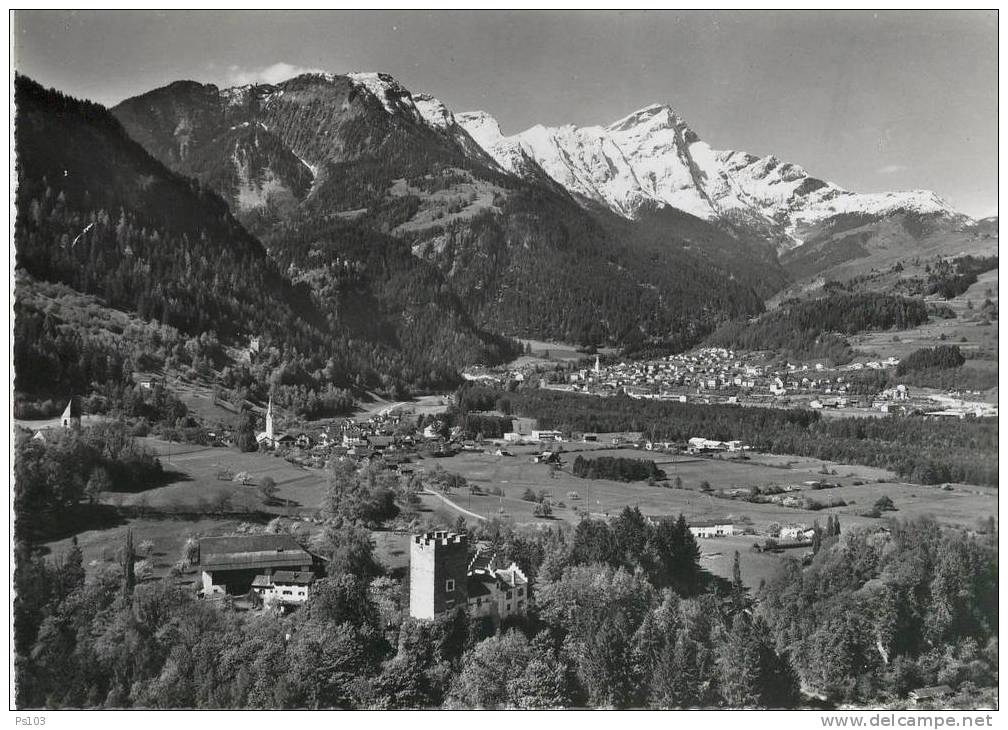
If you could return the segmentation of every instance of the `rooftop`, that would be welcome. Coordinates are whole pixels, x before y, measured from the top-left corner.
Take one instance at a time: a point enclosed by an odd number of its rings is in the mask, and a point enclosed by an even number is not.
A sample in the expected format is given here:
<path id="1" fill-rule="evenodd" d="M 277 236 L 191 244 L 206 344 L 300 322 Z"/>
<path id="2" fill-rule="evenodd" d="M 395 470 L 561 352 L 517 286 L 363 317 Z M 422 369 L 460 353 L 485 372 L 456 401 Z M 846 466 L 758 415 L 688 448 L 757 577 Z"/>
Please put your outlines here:
<path id="1" fill-rule="evenodd" d="M 305 550 L 289 535 L 243 535 L 236 536 L 204 538 L 199 541 L 199 565 L 206 570 L 239 570 L 263 568 L 299 567 L 312 564 L 313 556 Z"/>

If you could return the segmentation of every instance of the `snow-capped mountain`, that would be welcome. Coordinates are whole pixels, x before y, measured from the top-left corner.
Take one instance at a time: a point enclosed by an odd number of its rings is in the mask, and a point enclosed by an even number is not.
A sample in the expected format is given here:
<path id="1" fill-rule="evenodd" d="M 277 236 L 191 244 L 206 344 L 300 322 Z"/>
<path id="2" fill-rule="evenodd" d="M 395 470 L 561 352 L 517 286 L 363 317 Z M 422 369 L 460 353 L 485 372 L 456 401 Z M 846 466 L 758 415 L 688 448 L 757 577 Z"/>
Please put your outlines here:
<path id="1" fill-rule="evenodd" d="M 771 155 L 760 157 L 743 152 L 715 150 L 702 140 L 671 107 L 655 103 L 604 127 L 546 127 L 539 125 L 513 136 L 503 136 L 496 121 L 483 111 L 458 114 L 456 120 L 503 168 L 519 176 L 531 161 L 577 197 L 605 205 L 626 218 L 634 218 L 644 209 L 669 206 L 709 221 L 719 220 L 772 234 L 783 250 L 802 244 L 804 231 L 838 215 L 882 217 L 902 212 L 967 220 L 933 192 L 920 190 L 871 194 L 854 193 L 810 175 L 800 166 L 784 162 Z"/>

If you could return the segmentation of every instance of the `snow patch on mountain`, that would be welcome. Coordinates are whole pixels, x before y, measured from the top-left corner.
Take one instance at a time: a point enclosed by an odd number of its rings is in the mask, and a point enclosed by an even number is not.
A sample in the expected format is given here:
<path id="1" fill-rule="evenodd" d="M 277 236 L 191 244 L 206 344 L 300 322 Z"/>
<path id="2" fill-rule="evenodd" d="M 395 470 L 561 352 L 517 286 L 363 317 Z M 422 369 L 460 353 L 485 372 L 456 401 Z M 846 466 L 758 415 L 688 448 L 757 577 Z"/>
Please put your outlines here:
<path id="1" fill-rule="evenodd" d="M 418 117 L 419 113 L 408 90 L 401 86 L 397 80 L 389 74 L 373 72 L 355 72 L 346 75 L 356 85 L 366 90 L 373 96 L 379 100 L 387 113 L 393 115 L 400 113 L 404 113 L 412 117 Z"/>
<path id="2" fill-rule="evenodd" d="M 441 101 L 427 94 L 418 94 L 410 96 L 420 115 L 428 124 L 436 129 L 447 130 L 455 124 L 455 117 Z"/>
<path id="3" fill-rule="evenodd" d="M 495 118 L 483 111 L 456 113 L 455 118 L 457 122 L 484 151 L 505 171 L 523 177 L 528 173 L 528 167 L 530 163 L 534 164 L 521 147 L 520 143 L 503 135 Z"/>

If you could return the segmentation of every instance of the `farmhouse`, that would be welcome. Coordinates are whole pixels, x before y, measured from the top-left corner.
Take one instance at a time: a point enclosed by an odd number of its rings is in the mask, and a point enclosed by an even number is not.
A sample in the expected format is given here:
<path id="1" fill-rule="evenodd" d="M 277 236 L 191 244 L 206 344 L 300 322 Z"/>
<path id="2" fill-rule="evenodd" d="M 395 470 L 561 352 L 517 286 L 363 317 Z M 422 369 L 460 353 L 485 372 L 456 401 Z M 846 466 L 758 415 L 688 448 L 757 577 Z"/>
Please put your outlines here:
<path id="1" fill-rule="evenodd" d="M 707 453 L 727 450 L 728 446 L 724 442 L 708 439 L 701 437 L 691 437 L 688 442 L 688 451 L 693 454 L 700 453 Z"/>
<path id="2" fill-rule="evenodd" d="M 270 578 L 279 571 L 315 572 L 318 567 L 318 559 L 304 549 L 289 535 L 270 534 L 204 538 L 199 540 L 198 563 L 202 573 L 203 595 L 208 596 L 215 594 L 242 595 L 255 587 L 265 589 L 267 584 L 261 577 Z M 258 576 L 259 584 L 255 585 Z"/>
<path id="3" fill-rule="evenodd" d="M 688 527 L 692 535 L 697 538 L 710 538 L 724 536 L 731 536 L 735 534 L 733 523 L 725 520 L 701 520 L 689 522 Z"/>
<path id="4" fill-rule="evenodd" d="M 811 540 L 815 531 L 804 524 L 788 524 L 780 528 L 779 540 L 786 542 L 799 542 L 807 540 Z"/>
<path id="5" fill-rule="evenodd" d="M 158 376 L 154 374 L 146 372 L 132 372 L 132 380 L 136 385 L 145 390 L 151 390 L 160 384 L 160 380 Z"/>
<path id="6" fill-rule="evenodd" d="M 271 574 L 259 574 L 253 580 L 251 587 L 252 591 L 260 597 L 266 607 L 277 607 L 283 612 L 307 602 L 316 577 L 313 571 L 287 570 L 278 570 Z"/>

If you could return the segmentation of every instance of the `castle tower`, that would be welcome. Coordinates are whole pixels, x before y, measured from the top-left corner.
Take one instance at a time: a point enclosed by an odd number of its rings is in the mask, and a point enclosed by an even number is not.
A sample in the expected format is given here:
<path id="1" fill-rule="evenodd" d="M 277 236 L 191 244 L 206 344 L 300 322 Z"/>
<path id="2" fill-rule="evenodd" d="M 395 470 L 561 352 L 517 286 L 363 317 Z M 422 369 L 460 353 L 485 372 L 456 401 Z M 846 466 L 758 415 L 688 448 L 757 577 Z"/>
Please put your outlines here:
<path id="1" fill-rule="evenodd" d="M 274 435 L 272 408 L 272 397 L 270 396 L 265 418 L 265 434 L 270 443 L 272 443 Z"/>
<path id="2" fill-rule="evenodd" d="M 446 531 L 436 531 L 412 536 L 410 550 L 410 615 L 415 618 L 430 619 L 460 607 L 466 607 L 468 599 L 467 583 L 468 543 L 465 535 Z"/>

